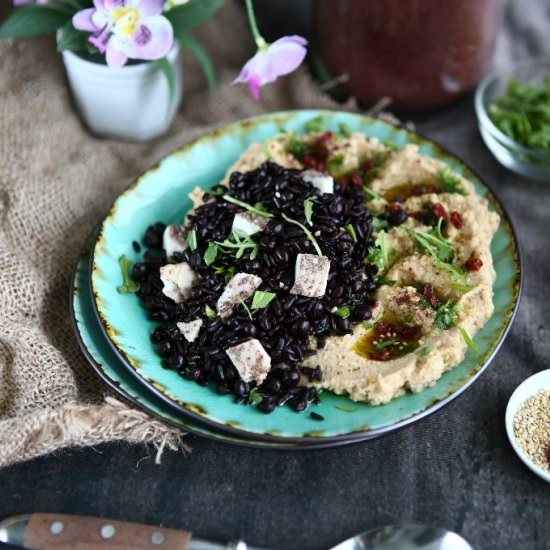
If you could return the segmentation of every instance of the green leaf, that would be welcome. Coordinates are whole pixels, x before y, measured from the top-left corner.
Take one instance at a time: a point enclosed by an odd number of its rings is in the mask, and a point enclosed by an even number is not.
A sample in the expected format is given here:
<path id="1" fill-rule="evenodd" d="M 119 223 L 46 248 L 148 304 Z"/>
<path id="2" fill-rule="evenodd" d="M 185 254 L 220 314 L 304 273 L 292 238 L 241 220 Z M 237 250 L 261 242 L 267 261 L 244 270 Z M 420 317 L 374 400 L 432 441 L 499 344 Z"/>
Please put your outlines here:
<path id="1" fill-rule="evenodd" d="M 339 167 L 340 169 L 344 163 L 346 157 L 342 154 L 331 157 L 327 162 L 327 171 L 331 174 L 333 174 L 338 171 Z"/>
<path id="2" fill-rule="evenodd" d="M 345 228 L 348 233 L 350 234 L 354 241 L 355 242 L 357 242 L 358 241 L 356 232 L 354 227 L 352 224 L 348 224 Z"/>
<path id="3" fill-rule="evenodd" d="M 192 251 L 195 251 L 197 248 L 197 235 L 195 229 L 191 229 L 188 234 L 188 244 Z"/>
<path id="4" fill-rule="evenodd" d="M 450 167 L 446 166 L 446 167 L 439 171 L 437 175 L 438 178 L 445 191 L 453 193 L 457 193 L 466 196 L 467 194 L 462 185 L 458 177 L 454 175 Z"/>
<path id="5" fill-rule="evenodd" d="M 179 42 L 185 47 L 189 48 L 194 54 L 199 62 L 207 80 L 209 90 L 212 91 L 216 85 L 216 76 L 214 67 L 208 53 L 196 39 L 190 35 L 186 34 L 182 34 L 177 37 Z"/>
<path id="6" fill-rule="evenodd" d="M 172 105 L 175 95 L 175 77 L 173 68 L 171 64 L 166 57 L 162 57 L 164 58 L 158 59 L 154 62 L 157 67 L 161 70 L 166 79 L 169 90 L 169 100 L 167 114 L 169 114 L 172 107 Z"/>
<path id="7" fill-rule="evenodd" d="M 16 9 L 0 28 L 0 38 L 25 38 L 34 37 L 42 34 L 51 33 L 62 27 L 71 20 L 75 10 L 68 11 L 60 6 L 30 5 Z"/>
<path id="8" fill-rule="evenodd" d="M 380 286 L 386 285 L 391 287 L 396 285 L 398 281 L 396 280 L 387 279 L 381 276 L 376 279 L 376 283 L 379 287 Z"/>
<path id="9" fill-rule="evenodd" d="M 246 312 L 250 320 L 253 320 L 253 316 L 252 313 L 242 298 L 239 298 L 239 301 Z"/>
<path id="10" fill-rule="evenodd" d="M 313 202 L 317 200 L 317 196 L 313 196 L 304 200 L 304 211 L 306 220 L 308 224 L 308 225 L 312 225 L 313 206 Z"/>
<path id="11" fill-rule="evenodd" d="M 74 51 L 87 51 L 88 39 L 89 34 L 78 30 L 74 28 L 72 21 L 68 21 L 63 27 L 57 45 L 57 49 L 60 53 L 65 50 Z"/>
<path id="12" fill-rule="evenodd" d="M 285 150 L 290 153 L 299 160 L 302 160 L 305 155 L 310 153 L 311 151 L 309 143 L 305 141 L 300 139 L 293 133 L 288 140 L 285 146 Z"/>
<path id="13" fill-rule="evenodd" d="M 380 218 L 376 216 L 374 217 L 373 218 L 373 228 L 376 233 L 389 230 L 391 228 L 389 222 Z"/>
<path id="14" fill-rule="evenodd" d="M 480 352 L 479 348 L 470 335 L 462 326 L 458 326 L 459 331 L 460 331 L 462 336 L 470 349 L 471 349 L 475 352 L 478 353 Z"/>
<path id="15" fill-rule="evenodd" d="M 206 265 L 209 266 L 214 262 L 218 254 L 218 246 L 217 244 L 213 242 L 209 242 L 208 247 L 205 252 L 203 258 Z"/>
<path id="16" fill-rule="evenodd" d="M 179 40 L 181 36 L 186 34 L 191 30 L 197 27 L 214 15 L 223 4 L 223 0 L 191 0 L 185 4 L 172 8 L 167 11 L 163 14 L 172 24 L 176 38 Z"/>
<path id="17" fill-rule="evenodd" d="M 305 123 L 304 127 L 306 132 L 309 133 L 318 132 L 322 132 L 326 131 L 326 121 L 324 115 L 319 115 Z"/>
<path id="18" fill-rule="evenodd" d="M 339 127 L 338 135 L 342 137 L 347 138 L 351 137 L 352 133 L 352 129 L 346 124 L 345 123 L 341 123 L 340 122 Z"/>
<path id="19" fill-rule="evenodd" d="M 254 295 L 251 307 L 254 309 L 263 309 L 267 307 L 271 301 L 275 298 L 276 294 L 274 293 L 262 291 L 257 290 Z"/>
<path id="20" fill-rule="evenodd" d="M 369 188 L 365 185 L 363 187 L 363 191 L 371 200 L 378 199 L 384 199 L 383 195 Z"/>
<path id="21" fill-rule="evenodd" d="M 222 198 L 228 202 L 235 204 L 260 216 L 268 218 L 273 218 L 274 216 L 273 214 L 262 209 L 257 208 L 234 197 L 226 194 Z"/>
<path id="22" fill-rule="evenodd" d="M 129 260 L 125 255 L 121 255 L 118 260 L 122 275 L 122 285 L 117 287 L 117 291 L 120 293 L 135 293 L 140 290 L 140 285 L 135 281 L 131 278 L 130 274 L 133 267 L 134 263 Z"/>
<path id="23" fill-rule="evenodd" d="M 323 255 L 320 247 L 315 238 L 309 229 L 305 226 L 299 222 L 290 218 L 283 213 L 282 215 L 283 219 L 288 222 L 296 225 L 300 227 L 304 232 L 310 241 L 313 245 L 318 255 L 321 256 Z"/>
<path id="24" fill-rule="evenodd" d="M 205 315 L 210 319 L 215 319 L 217 315 L 217 313 L 212 307 L 207 304 L 205 306 Z"/>
<path id="25" fill-rule="evenodd" d="M 385 271 L 389 265 L 389 251 L 387 243 L 387 235 L 385 231 L 379 232 L 375 243 L 375 247 L 370 247 L 368 251 L 369 252 L 364 261 L 367 264 L 373 264 L 377 266 L 381 272 Z"/>
<path id="26" fill-rule="evenodd" d="M 375 351 L 381 351 L 386 348 L 394 345 L 395 343 L 394 341 L 390 340 L 384 340 L 375 345 L 373 349 Z"/>
<path id="27" fill-rule="evenodd" d="M 250 390 L 249 395 L 250 398 L 253 403 L 257 405 L 258 404 L 263 400 L 263 395 L 259 392 L 258 388 L 255 387 Z"/>
<path id="28" fill-rule="evenodd" d="M 458 312 L 459 308 L 458 304 L 449 300 L 444 304 L 439 307 L 436 311 L 434 319 L 434 325 L 438 328 L 442 330 L 447 330 L 457 325 L 458 317 Z"/>
<path id="29" fill-rule="evenodd" d="M 343 319 L 344 319 L 348 318 L 351 314 L 351 308 L 348 306 L 342 306 L 336 310 L 335 314 Z"/>
<path id="30" fill-rule="evenodd" d="M 344 405 L 335 405 L 335 408 L 339 410 L 344 412 L 351 413 L 356 412 L 358 409 L 356 407 L 352 407 Z"/>
<path id="31" fill-rule="evenodd" d="M 418 355 L 421 357 L 425 357 L 432 351 L 433 347 L 433 345 L 429 344 L 418 350 Z"/>

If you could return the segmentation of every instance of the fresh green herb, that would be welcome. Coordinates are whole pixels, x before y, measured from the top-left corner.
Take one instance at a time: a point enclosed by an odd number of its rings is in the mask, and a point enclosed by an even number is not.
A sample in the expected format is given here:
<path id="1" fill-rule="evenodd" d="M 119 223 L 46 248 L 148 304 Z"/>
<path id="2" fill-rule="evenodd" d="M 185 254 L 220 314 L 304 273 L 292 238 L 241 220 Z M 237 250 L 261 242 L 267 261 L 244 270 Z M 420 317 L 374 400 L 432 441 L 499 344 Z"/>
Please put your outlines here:
<path id="1" fill-rule="evenodd" d="M 327 162 L 327 171 L 332 175 L 333 175 L 338 172 L 338 169 L 342 167 L 344 163 L 346 157 L 342 154 L 331 157 Z"/>
<path id="2" fill-rule="evenodd" d="M 480 352 L 479 348 L 470 335 L 462 326 L 458 326 L 459 331 L 460 331 L 462 336 L 469 348 L 473 350 L 474 352 L 478 353 Z"/>
<path id="3" fill-rule="evenodd" d="M 217 185 L 217 186 L 212 189 L 213 190 L 208 191 L 208 194 L 213 197 L 218 197 L 222 196 L 226 191 L 227 193 L 227 189 L 225 186 L 221 185 Z"/>
<path id="4" fill-rule="evenodd" d="M 444 269 L 450 272 L 453 280 L 463 280 L 467 275 L 466 271 L 459 267 L 453 265 L 436 259 L 434 262 L 437 267 Z"/>
<path id="5" fill-rule="evenodd" d="M 385 146 L 394 151 L 397 151 L 401 149 L 401 147 L 394 142 L 394 141 L 390 139 L 387 139 L 383 142 Z"/>
<path id="6" fill-rule="evenodd" d="M 371 330 L 375 325 L 375 323 L 369 322 L 363 322 L 362 325 L 366 330 Z"/>
<path id="7" fill-rule="evenodd" d="M 242 306 L 246 312 L 251 321 L 252 319 L 253 321 L 253 316 L 251 311 L 242 298 L 239 298 L 239 301 Z"/>
<path id="8" fill-rule="evenodd" d="M 260 216 L 268 218 L 273 218 L 273 214 L 262 209 L 257 208 L 244 202 L 237 199 L 229 195 L 225 194 L 222 198 L 228 202 L 235 204 L 243 208 Z"/>
<path id="9" fill-rule="evenodd" d="M 449 282 L 449 287 L 455 290 L 461 291 L 463 292 L 467 292 L 473 289 L 474 287 L 473 285 L 469 284 L 463 284 L 451 282 L 450 284 Z"/>
<path id="10" fill-rule="evenodd" d="M 309 229 L 305 226 L 299 222 L 290 218 L 283 213 L 281 214 L 282 218 L 289 223 L 295 224 L 301 228 L 304 232 L 313 245 L 318 255 L 322 256 L 323 254 L 320 247 L 315 238 Z"/>
<path id="11" fill-rule="evenodd" d="M 212 307 L 207 304 L 205 306 L 205 315 L 210 319 L 215 319 L 217 315 L 217 313 Z"/>
<path id="12" fill-rule="evenodd" d="M 353 225 L 351 224 L 349 224 L 345 226 L 346 231 L 351 235 L 351 236 L 355 243 L 356 242 L 358 241 L 356 231 Z"/>
<path id="13" fill-rule="evenodd" d="M 326 131 L 326 123 L 324 115 L 319 115 L 305 123 L 304 127 L 306 132 L 309 133 L 318 132 L 322 132 Z"/>
<path id="14" fill-rule="evenodd" d="M 206 250 L 203 257 L 205 264 L 208 266 L 212 265 L 215 260 L 216 260 L 218 253 L 218 246 L 215 242 L 210 241 Z"/>
<path id="15" fill-rule="evenodd" d="M 513 79 L 508 82 L 506 94 L 497 98 L 489 107 L 489 115 L 497 127 L 505 134 L 514 140 L 527 147 L 550 152 L 550 78 L 546 78 L 543 84 L 531 82 L 526 83 Z"/>
<path id="16" fill-rule="evenodd" d="M 454 175 L 450 167 L 446 166 L 446 167 L 439 171 L 437 175 L 438 178 L 445 191 L 462 195 L 466 196 L 467 194 L 462 185 L 458 177 Z"/>
<path id="17" fill-rule="evenodd" d="M 262 291 L 257 290 L 254 295 L 251 307 L 254 309 L 262 309 L 267 307 L 271 301 L 275 298 L 276 294 L 274 293 Z"/>
<path id="18" fill-rule="evenodd" d="M 116 288 L 119 293 L 135 293 L 139 291 L 140 287 L 139 283 L 133 280 L 130 276 L 131 271 L 134 265 L 134 263 L 129 260 L 125 255 L 121 255 L 118 260 L 122 275 L 122 284 Z"/>
<path id="19" fill-rule="evenodd" d="M 373 349 L 375 350 L 373 351 L 382 351 L 382 350 L 395 344 L 396 343 L 390 340 L 385 340 L 376 344 Z"/>
<path id="20" fill-rule="evenodd" d="M 377 266 L 381 272 L 385 271 L 389 265 L 389 252 L 387 242 L 387 235 L 385 231 L 380 231 L 375 241 L 375 247 L 369 248 L 367 256 L 364 261 L 367 264 L 373 264 Z"/>
<path id="21" fill-rule="evenodd" d="M 415 321 L 416 319 L 416 310 L 412 310 L 404 317 L 404 321 L 407 323 L 411 323 Z"/>
<path id="22" fill-rule="evenodd" d="M 383 195 L 371 189 L 365 185 L 363 187 L 363 192 L 368 196 L 370 200 L 380 199 L 384 199 Z"/>
<path id="23" fill-rule="evenodd" d="M 235 257 L 238 259 L 242 258 L 245 252 L 249 252 L 249 259 L 254 260 L 257 256 L 259 252 L 259 245 L 249 235 L 233 230 L 229 239 L 226 239 L 222 242 L 215 241 L 213 242 L 221 248 L 223 252 L 230 252 L 231 250 L 235 251 Z"/>
<path id="24" fill-rule="evenodd" d="M 336 310 L 335 314 L 343 319 L 345 319 L 349 317 L 351 313 L 351 308 L 348 306 L 342 306 Z"/>
<path id="25" fill-rule="evenodd" d="M 351 137 L 353 131 L 352 130 L 350 126 L 345 123 L 340 123 L 338 126 L 339 130 L 338 135 L 342 137 L 347 138 Z"/>
<path id="26" fill-rule="evenodd" d="M 251 399 L 252 403 L 256 405 L 260 403 L 263 399 L 263 395 L 259 392 L 258 388 L 255 387 L 250 390 L 249 395 L 250 400 Z"/>
<path id="27" fill-rule="evenodd" d="M 453 261 L 455 256 L 455 251 L 453 245 L 444 239 L 441 233 L 441 225 L 442 219 L 440 219 L 437 227 L 428 233 L 422 232 L 408 228 L 404 229 L 415 238 L 420 247 L 430 254 L 433 258 L 442 262 L 449 263 Z"/>
<path id="28" fill-rule="evenodd" d="M 304 211 L 307 223 L 310 225 L 313 225 L 312 221 L 313 209 L 313 203 L 317 200 L 317 196 L 313 196 L 306 198 L 304 201 Z"/>
<path id="29" fill-rule="evenodd" d="M 335 408 L 339 410 L 344 412 L 351 413 L 356 412 L 358 409 L 356 407 L 352 407 L 344 405 L 335 405 Z"/>
<path id="30" fill-rule="evenodd" d="M 382 231 L 386 231 L 390 229 L 390 225 L 388 221 L 380 218 L 374 215 L 373 220 L 373 228 L 376 233 L 378 233 Z"/>
<path id="31" fill-rule="evenodd" d="M 372 160 L 372 165 L 365 173 L 363 177 L 364 184 L 366 186 L 376 178 L 381 172 L 387 156 L 386 154 L 377 154 Z"/>
<path id="32" fill-rule="evenodd" d="M 191 249 L 193 251 L 197 249 L 197 236 L 196 231 L 195 229 L 191 229 L 188 234 L 188 242 L 189 246 Z"/>
<path id="33" fill-rule="evenodd" d="M 310 152 L 310 146 L 307 142 L 300 139 L 293 133 L 288 140 L 285 146 L 285 150 L 290 153 L 300 161 L 304 156 Z"/>
<path id="34" fill-rule="evenodd" d="M 236 267 L 234 266 L 230 266 L 226 271 L 224 279 L 226 283 L 230 281 L 232 279 L 236 272 Z"/>
<path id="35" fill-rule="evenodd" d="M 429 344 L 423 347 L 418 351 L 418 355 L 421 357 L 425 357 L 432 351 L 433 347 L 433 345 Z"/>
<path id="36" fill-rule="evenodd" d="M 376 283 L 379 287 L 384 285 L 392 287 L 393 286 L 399 281 L 395 280 L 387 279 L 385 277 L 381 276 L 376 279 Z"/>
<path id="37" fill-rule="evenodd" d="M 436 311 L 434 319 L 434 325 L 438 328 L 442 330 L 447 330 L 457 325 L 459 305 L 456 303 L 449 300 L 438 308 Z"/>

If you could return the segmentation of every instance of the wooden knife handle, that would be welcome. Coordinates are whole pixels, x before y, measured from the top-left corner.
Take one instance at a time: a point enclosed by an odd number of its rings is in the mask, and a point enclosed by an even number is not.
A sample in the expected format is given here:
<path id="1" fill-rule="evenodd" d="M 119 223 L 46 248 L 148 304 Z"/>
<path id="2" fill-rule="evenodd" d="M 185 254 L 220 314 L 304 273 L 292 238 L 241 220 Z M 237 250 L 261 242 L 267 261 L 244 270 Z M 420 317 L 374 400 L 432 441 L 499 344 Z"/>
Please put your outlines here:
<path id="1" fill-rule="evenodd" d="M 36 550 L 189 550 L 192 534 L 189 532 L 120 521 L 65 514 L 37 514 L 32 515 L 25 534 L 25 548 Z"/>

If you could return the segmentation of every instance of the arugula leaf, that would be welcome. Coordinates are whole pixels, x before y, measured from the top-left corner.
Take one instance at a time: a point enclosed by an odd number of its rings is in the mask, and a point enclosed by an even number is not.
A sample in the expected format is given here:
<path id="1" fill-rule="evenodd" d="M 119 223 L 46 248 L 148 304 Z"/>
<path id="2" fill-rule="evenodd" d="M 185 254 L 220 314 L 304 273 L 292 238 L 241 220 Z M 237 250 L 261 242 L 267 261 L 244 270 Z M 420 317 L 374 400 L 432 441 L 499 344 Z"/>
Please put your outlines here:
<path id="1" fill-rule="evenodd" d="M 318 132 L 322 132 L 326 131 L 326 123 L 324 115 L 319 115 L 305 123 L 304 127 L 306 132 L 309 133 Z"/>
<path id="2" fill-rule="evenodd" d="M 263 400 L 263 396 L 259 391 L 257 387 L 251 389 L 249 393 L 249 397 L 253 403 L 257 405 L 258 404 Z"/>
<path id="3" fill-rule="evenodd" d="M 306 198 L 304 201 L 304 211 L 307 223 L 310 225 L 313 225 L 312 221 L 313 209 L 313 203 L 317 200 L 317 196 L 313 196 Z"/>
<path id="4" fill-rule="evenodd" d="M 433 347 L 433 345 L 429 344 L 418 350 L 418 355 L 421 357 L 425 357 L 432 351 Z"/>
<path id="5" fill-rule="evenodd" d="M 135 293 L 139 291 L 140 287 L 139 283 L 133 280 L 130 275 L 132 269 L 135 264 L 129 260 L 125 254 L 119 257 L 118 263 L 121 269 L 122 277 L 123 281 L 121 285 L 117 287 L 117 292 L 122 293 Z"/>
<path id="6" fill-rule="evenodd" d="M 402 148 L 400 146 L 396 144 L 393 140 L 389 139 L 387 139 L 383 142 L 385 146 L 394 151 L 398 151 Z"/>
<path id="7" fill-rule="evenodd" d="M 438 328 L 442 330 L 447 330 L 457 325 L 459 305 L 456 303 L 449 300 L 438 308 L 436 311 L 434 319 L 434 325 Z"/>
<path id="8" fill-rule="evenodd" d="M 435 259 L 441 262 L 450 263 L 454 260 L 456 254 L 453 245 L 444 238 L 441 232 L 441 225 L 444 219 L 440 218 L 436 227 L 428 233 L 408 228 L 404 229 L 415 238 L 418 244 Z"/>
<path id="9" fill-rule="evenodd" d="M 445 191 L 453 193 L 457 193 L 461 195 L 466 196 L 467 194 L 462 185 L 458 177 L 454 175 L 450 167 L 446 166 L 446 167 L 439 171 L 437 174 L 438 179 Z"/>
<path id="10" fill-rule="evenodd" d="M 348 306 L 342 306 L 336 310 L 335 314 L 343 319 L 345 319 L 349 317 L 351 313 L 351 308 Z"/>
<path id="11" fill-rule="evenodd" d="M 271 301 L 275 298 L 276 294 L 275 293 L 256 290 L 253 299 L 251 307 L 253 309 L 262 309 L 267 307 Z"/>
<path id="12" fill-rule="evenodd" d="M 345 123 L 341 123 L 337 126 L 339 127 L 338 135 L 342 137 L 347 138 L 351 137 L 353 131 L 352 130 L 350 126 Z"/>
<path id="13" fill-rule="evenodd" d="M 332 175 L 337 172 L 338 172 L 338 168 L 341 168 L 344 163 L 346 157 L 342 154 L 331 157 L 331 158 L 328 159 L 327 164 L 327 171 Z"/>
<path id="14" fill-rule="evenodd" d="M 304 232 L 313 245 L 318 255 L 321 256 L 323 255 L 322 251 L 314 236 L 308 228 L 299 222 L 290 218 L 283 213 L 282 214 L 282 218 L 289 223 L 295 224 L 301 228 Z"/>
<path id="15" fill-rule="evenodd" d="M 374 351 L 382 351 L 382 350 L 395 344 L 395 342 L 390 340 L 385 340 L 378 343 L 373 347 Z"/>
<path id="16" fill-rule="evenodd" d="M 249 252 L 249 257 L 252 261 L 256 258 L 259 252 L 259 245 L 249 235 L 233 230 L 229 238 L 224 240 L 223 242 L 215 241 L 214 242 L 224 253 L 228 253 L 234 250 L 235 257 L 238 259 L 242 258 L 245 252 Z"/>
<path id="17" fill-rule="evenodd" d="M 389 265 L 389 251 L 387 243 L 387 235 L 385 231 L 380 231 L 375 242 L 375 247 L 370 247 L 367 256 L 363 263 L 376 265 L 381 272 L 385 271 Z"/>
<path id="18" fill-rule="evenodd" d="M 453 283 L 449 283 L 449 287 L 453 289 L 458 290 L 464 292 L 468 292 L 468 291 L 473 289 L 475 285 L 467 284 Z"/>
<path id="19" fill-rule="evenodd" d="M 191 229 L 188 234 L 188 244 L 192 251 L 195 251 L 197 248 L 197 236 L 196 231 L 195 229 Z"/>
<path id="20" fill-rule="evenodd" d="M 218 246 L 217 244 L 213 242 L 209 242 L 208 247 L 205 252 L 203 258 L 206 265 L 208 266 L 212 265 L 214 261 L 215 261 L 218 254 Z"/>
<path id="21" fill-rule="evenodd" d="M 381 276 L 376 279 L 376 283 L 379 287 L 380 286 L 386 285 L 391 287 L 398 283 L 398 281 L 396 280 L 387 279 Z"/>
<path id="22" fill-rule="evenodd" d="M 346 231 L 350 234 L 354 241 L 355 242 L 357 242 L 358 241 L 356 231 L 353 225 L 351 224 L 349 224 L 345 226 Z"/>
<path id="23" fill-rule="evenodd" d="M 217 315 L 217 313 L 212 307 L 207 304 L 205 306 L 205 315 L 210 319 L 215 319 Z"/>
<path id="24" fill-rule="evenodd" d="M 474 352 L 478 353 L 480 352 L 479 348 L 470 335 L 462 326 L 458 326 L 459 331 L 460 331 L 462 336 L 469 348 L 473 350 Z"/>
<path id="25" fill-rule="evenodd" d="M 260 216 L 268 218 L 273 218 L 274 216 L 273 214 L 262 209 L 260 209 L 245 202 L 239 200 L 232 196 L 225 194 L 222 198 L 228 202 L 235 204 Z"/>
<path id="26" fill-rule="evenodd" d="M 292 134 L 287 142 L 285 146 L 285 150 L 290 153 L 299 160 L 302 160 L 303 157 L 311 151 L 309 143 L 300 139 L 294 134 Z"/>
<path id="27" fill-rule="evenodd" d="M 245 310 L 250 320 L 253 320 L 253 316 L 252 313 L 242 298 L 239 298 L 239 301 L 242 306 Z"/>
<path id="28" fill-rule="evenodd" d="M 389 222 L 380 218 L 374 215 L 373 220 L 373 228 L 376 233 L 389 230 L 391 228 Z"/>
<path id="29" fill-rule="evenodd" d="M 363 187 L 363 191 L 371 200 L 380 199 L 384 199 L 383 195 L 371 189 L 365 185 Z"/>

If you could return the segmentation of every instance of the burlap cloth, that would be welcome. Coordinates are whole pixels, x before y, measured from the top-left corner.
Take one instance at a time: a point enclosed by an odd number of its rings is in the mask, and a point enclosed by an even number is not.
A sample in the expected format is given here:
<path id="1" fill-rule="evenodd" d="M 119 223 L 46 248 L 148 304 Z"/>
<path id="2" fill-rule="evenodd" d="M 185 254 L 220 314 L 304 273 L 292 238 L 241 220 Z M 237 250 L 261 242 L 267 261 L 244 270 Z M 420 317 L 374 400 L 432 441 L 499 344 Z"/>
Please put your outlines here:
<path id="1" fill-rule="evenodd" d="M 155 445 L 157 450 L 186 448 L 182 433 L 117 400 L 87 365 L 73 336 L 68 307 L 70 275 L 85 239 L 129 181 L 166 154 L 215 126 L 259 113 L 290 108 L 335 106 L 318 92 L 305 68 L 265 89 L 260 104 L 253 101 L 245 87 L 228 84 L 254 50 L 243 14 L 229 2 L 197 35 L 213 57 L 221 83 L 213 94 L 207 94 L 205 80 L 192 54 L 184 55 L 184 102 L 168 135 L 143 145 L 96 139 L 84 128 L 72 106 L 62 63 L 51 37 L 25 41 L 0 41 L 0 466 L 44 454 L 66 446 L 85 446 L 118 439 Z"/>

